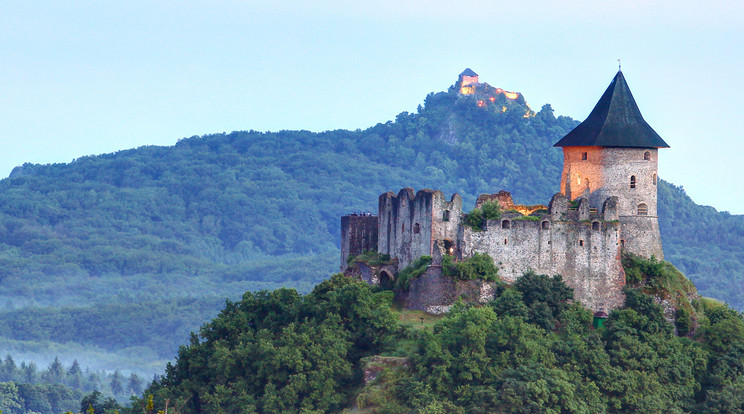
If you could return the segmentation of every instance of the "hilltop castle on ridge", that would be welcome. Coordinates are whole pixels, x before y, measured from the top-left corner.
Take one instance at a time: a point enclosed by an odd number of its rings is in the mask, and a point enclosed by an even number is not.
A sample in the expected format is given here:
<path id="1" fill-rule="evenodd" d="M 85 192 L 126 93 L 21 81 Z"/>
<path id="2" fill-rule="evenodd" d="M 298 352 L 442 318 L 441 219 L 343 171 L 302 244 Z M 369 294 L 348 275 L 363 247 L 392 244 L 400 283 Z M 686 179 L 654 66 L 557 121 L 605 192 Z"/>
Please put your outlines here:
<path id="1" fill-rule="evenodd" d="M 462 261 L 478 253 L 486 253 L 494 259 L 500 279 L 510 283 L 527 271 L 550 275 L 559 274 L 574 291 L 574 298 L 595 311 L 608 311 L 623 304 L 625 279 L 621 258 L 623 252 L 662 259 L 663 253 L 657 215 L 657 183 L 658 149 L 670 147 L 644 120 L 621 71 L 619 71 L 587 118 L 553 146 L 563 148 L 564 160 L 560 191 L 553 196 L 547 206 L 515 206 L 509 192 L 478 196 L 476 208 L 488 201 L 498 201 L 502 211 L 500 219 L 487 221 L 483 229 L 473 229 L 465 224 L 461 197 L 456 193 L 448 200 L 441 191 L 402 189 L 396 194 L 389 192 L 380 195 L 378 215 L 349 215 L 341 217 L 341 267 L 345 271 L 349 257 L 372 251 L 390 255 L 392 262 L 379 266 L 360 265 L 355 271 L 358 276 L 372 284 L 390 284 L 398 272 L 423 255 L 434 258 L 426 272 L 411 282 L 406 303 L 406 307 L 434 313 L 445 311 L 460 295 L 471 294 L 484 301 L 492 294 L 492 286 L 480 281 L 457 282 L 443 275 L 441 264 L 445 254 Z M 478 74 L 467 68 L 458 79 L 459 94 L 470 94 L 478 82 Z"/>

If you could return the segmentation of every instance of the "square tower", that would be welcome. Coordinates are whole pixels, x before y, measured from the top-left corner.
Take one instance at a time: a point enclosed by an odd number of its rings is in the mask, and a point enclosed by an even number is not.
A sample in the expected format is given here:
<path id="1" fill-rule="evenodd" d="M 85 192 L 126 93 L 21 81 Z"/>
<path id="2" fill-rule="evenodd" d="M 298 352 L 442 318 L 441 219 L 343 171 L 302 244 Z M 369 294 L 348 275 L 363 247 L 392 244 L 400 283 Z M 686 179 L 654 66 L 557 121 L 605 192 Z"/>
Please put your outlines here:
<path id="1" fill-rule="evenodd" d="M 588 199 L 591 207 L 599 209 L 607 198 L 618 197 L 618 208 L 623 250 L 646 257 L 655 256 L 661 260 L 663 253 L 657 215 L 657 185 L 658 149 L 670 147 L 644 120 L 621 71 L 619 71 L 590 114 L 584 121 L 553 146 L 564 148 L 564 165 L 561 181 L 561 192 L 571 200 L 582 197 Z"/>

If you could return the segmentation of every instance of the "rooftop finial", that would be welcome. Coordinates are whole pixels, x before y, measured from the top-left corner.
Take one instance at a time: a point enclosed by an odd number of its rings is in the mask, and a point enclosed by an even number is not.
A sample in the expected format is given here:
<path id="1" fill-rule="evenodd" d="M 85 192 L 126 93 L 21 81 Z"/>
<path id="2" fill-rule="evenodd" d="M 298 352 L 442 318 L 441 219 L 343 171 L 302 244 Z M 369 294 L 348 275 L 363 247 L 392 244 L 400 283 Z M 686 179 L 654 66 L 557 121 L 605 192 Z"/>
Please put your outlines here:
<path id="1" fill-rule="evenodd" d="M 617 59 L 618 63 L 618 70 L 621 71 L 621 59 Z"/>

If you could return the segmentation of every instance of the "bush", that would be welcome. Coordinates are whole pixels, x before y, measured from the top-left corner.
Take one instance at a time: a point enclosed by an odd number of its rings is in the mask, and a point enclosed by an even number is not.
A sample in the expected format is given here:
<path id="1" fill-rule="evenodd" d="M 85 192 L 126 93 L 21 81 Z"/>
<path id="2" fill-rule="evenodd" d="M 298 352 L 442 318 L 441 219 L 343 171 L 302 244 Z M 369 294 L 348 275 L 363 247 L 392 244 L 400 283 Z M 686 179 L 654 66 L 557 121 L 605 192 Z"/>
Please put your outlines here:
<path id="1" fill-rule="evenodd" d="M 442 265 L 443 273 L 447 276 L 462 280 L 473 280 L 478 279 L 486 281 L 498 281 L 497 269 L 491 257 L 487 254 L 476 253 L 470 258 L 462 262 L 454 262 L 453 256 L 445 256 Z"/>
<path id="2" fill-rule="evenodd" d="M 497 220 L 501 218 L 501 209 L 499 203 L 496 201 L 486 201 L 480 205 L 480 207 L 474 209 L 469 213 L 464 216 L 464 224 L 476 231 L 484 231 L 487 220 Z"/>
<path id="3" fill-rule="evenodd" d="M 411 263 L 404 269 L 399 272 L 395 284 L 396 290 L 403 291 L 407 290 L 410 286 L 410 282 L 424 273 L 432 261 L 432 256 L 421 256 L 415 261 Z"/>
<path id="4" fill-rule="evenodd" d="M 354 263 L 364 263 L 370 266 L 378 266 L 382 265 L 389 264 L 391 259 L 389 254 L 384 254 L 374 251 L 368 251 L 356 256 L 351 256 L 347 259 L 347 263 L 350 265 Z"/>
<path id="5" fill-rule="evenodd" d="M 685 308 L 678 308 L 676 311 L 675 320 L 675 324 L 679 336 L 685 336 L 689 333 L 692 326 L 692 320 L 690 311 Z"/>

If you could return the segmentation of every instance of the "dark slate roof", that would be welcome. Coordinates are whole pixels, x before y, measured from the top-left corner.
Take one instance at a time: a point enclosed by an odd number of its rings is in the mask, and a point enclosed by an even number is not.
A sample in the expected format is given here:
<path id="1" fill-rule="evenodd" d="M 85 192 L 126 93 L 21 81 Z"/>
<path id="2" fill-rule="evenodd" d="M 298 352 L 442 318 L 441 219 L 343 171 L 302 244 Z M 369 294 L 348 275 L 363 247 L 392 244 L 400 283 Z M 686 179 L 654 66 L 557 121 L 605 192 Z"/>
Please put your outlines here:
<path id="1" fill-rule="evenodd" d="M 615 147 L 668 148 L 669 146 L 644 120 L 621 71 L 619 71 L 590 114 L 584 121 L 555 144 L 555 147 L 590 146 Z"/>
<path id="2" fill-rule="evenodd" d="M 474 71 L 469 68 L 467 68 L 459 75 L 460 77 L 465 76 L 479 76 Z"/>

